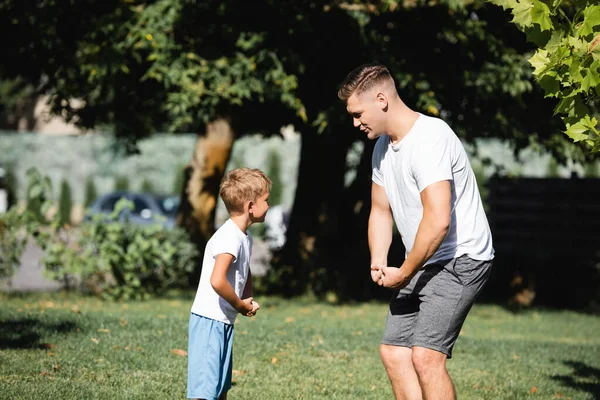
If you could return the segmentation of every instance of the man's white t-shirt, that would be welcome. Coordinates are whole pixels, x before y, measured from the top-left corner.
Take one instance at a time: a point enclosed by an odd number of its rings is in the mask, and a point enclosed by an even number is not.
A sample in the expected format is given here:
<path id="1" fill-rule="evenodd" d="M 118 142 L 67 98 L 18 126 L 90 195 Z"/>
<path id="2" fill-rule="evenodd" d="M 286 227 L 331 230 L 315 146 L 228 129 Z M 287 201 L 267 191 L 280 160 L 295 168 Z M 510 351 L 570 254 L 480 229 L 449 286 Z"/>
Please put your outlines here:
<path id="1" fill-rule="evenodd" d="M 195 299 L 190 312 L 209 318 L 229 324 L 234 323 L 238 313 L 228 302 L 217 294 L 212 287 L 210 280 L 214 267 L 217 255 L 225 253 L 233 255 L 234 259 L 227 273 L 227 279 L 237 295 L 241 298 L 248 278 L 252 244 L 251 234 L 242 232 L 232 220 L 228 219 L 215 233 L 208 242 L 205 249 L 200 280 Z"/>
<path id="2" fill-rule="evenodd" d="M 419 114 L 418 118 L 407 135 L 393 146 L 388 135 L 381 136 L 376 143 L 372 159 L 373 172 L 372 177 L 373 182 L 384 187 L 396 225 L 401 235 L 407 254 L 411 251 L 423 213 L 423 207 L 420 194 L 426 187 L 436 182 L 447 180 L 451 182 L 451 222 L 448 234 L 434 255 L 425 264 L 466 255 L 476 260 L 491 260 L 494 256 L 491 233 L 474 174 L 463 145 L 453 131 L 443 120 Z"/>

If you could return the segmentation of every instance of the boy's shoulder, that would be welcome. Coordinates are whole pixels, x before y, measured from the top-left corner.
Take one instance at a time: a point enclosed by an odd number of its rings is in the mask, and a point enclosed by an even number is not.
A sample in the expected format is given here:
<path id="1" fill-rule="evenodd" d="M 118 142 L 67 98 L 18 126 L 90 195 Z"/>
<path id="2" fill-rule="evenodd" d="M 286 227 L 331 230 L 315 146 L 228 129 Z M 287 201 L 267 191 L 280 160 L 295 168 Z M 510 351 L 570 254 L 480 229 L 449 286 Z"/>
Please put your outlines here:
<path id="1" fill-rule="evenodd" d="M 229 219 L 219 227 L 211 237 L 209 241 L 210 242 L 220 241 L 239 242 L 246 236 L 237 226 L 231 219 Z M 249 231 L 247 236 L 250 236 Z"/>

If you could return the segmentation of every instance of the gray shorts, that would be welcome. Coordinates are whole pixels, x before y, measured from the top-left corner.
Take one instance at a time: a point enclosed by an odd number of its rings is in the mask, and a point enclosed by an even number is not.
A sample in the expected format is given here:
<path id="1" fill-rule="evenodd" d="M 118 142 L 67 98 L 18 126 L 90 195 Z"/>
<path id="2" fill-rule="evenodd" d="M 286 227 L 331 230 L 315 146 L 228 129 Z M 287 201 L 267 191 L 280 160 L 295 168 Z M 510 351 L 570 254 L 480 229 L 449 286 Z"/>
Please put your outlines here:
<path id="1" fill-rule="evenodd" d="M 382 344 L 409 347 L 418 346 L 442 352 L 451 358 L 452 350 L 464 321 L 471 307 L 490 275 L 492 261 L 478 261 L 464 255 L 457 258 L 426 266 L 413 277 L 408 286 L 394 293 L 391 300 Z"/>

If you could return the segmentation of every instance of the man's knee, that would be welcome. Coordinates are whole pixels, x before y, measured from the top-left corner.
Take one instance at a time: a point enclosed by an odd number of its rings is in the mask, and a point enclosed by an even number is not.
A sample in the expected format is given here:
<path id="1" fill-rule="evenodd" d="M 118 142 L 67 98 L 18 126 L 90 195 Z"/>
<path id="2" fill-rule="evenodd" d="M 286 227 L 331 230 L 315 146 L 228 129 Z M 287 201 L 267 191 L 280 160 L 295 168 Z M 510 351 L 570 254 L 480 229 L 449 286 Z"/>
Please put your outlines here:
<path id="1" fill-rule="evenodd" d="M 430 375 L 434 375 L 445 370 L 447 356 L 441 352 L 421 347 L 413 347 L 412 356 L 412 362 L 415 370 L 421 379 Z"/>
<path id="2" fill-rule="evenodd" d="M 411 357 L 410 354 L 411 352 L 409 348 L 391 345 L 381 344 L 379 350 L 380 356 L 386 368 L 396 365 L 402 365 L 403 363 L 410 362 Z"/>

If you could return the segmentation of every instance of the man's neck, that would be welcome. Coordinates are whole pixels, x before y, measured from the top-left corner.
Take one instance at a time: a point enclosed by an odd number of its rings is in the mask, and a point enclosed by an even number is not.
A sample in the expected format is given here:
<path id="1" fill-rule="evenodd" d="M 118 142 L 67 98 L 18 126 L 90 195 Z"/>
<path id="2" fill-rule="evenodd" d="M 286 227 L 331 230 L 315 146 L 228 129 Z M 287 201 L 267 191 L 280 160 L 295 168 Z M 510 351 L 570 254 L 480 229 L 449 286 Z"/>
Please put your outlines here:
<path id="1" fill-rule="evenodd" d="M 400 103 L 394 111 L 390 110 L 390 114 L 387 133 L 393 145 L 400 142 L 410 131 L 419 117 L 419 113 L 416 112 L 407 107 L 404 103 Z"/>

